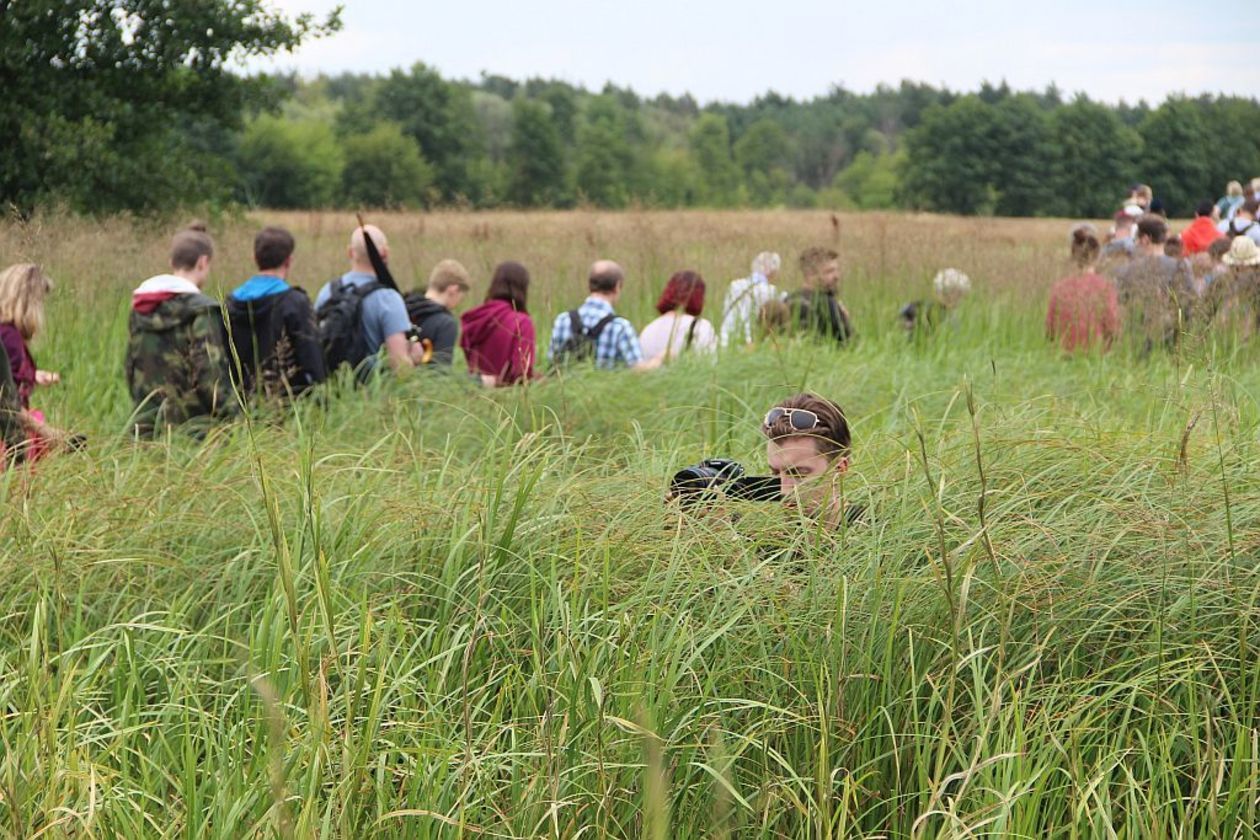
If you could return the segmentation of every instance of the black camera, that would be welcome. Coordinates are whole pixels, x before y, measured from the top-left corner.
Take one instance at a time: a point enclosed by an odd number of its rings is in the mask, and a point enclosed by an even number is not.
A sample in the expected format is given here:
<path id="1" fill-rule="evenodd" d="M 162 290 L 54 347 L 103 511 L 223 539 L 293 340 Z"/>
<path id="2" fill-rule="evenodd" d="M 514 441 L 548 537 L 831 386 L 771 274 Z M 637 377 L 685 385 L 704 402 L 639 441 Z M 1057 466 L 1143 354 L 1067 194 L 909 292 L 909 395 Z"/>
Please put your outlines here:
<path id="1" fill-rule="evenodd" d="M 706 460 L 676 472 L 670 483 L 670 494 L 686 503 L 713 496 L 719 493 L 729 498 L 752 501 L 777 501 L 781 499 L 779 478 L 772 476 L 748 476 L 740 463 L 729 459 L 715 458 Z"/>

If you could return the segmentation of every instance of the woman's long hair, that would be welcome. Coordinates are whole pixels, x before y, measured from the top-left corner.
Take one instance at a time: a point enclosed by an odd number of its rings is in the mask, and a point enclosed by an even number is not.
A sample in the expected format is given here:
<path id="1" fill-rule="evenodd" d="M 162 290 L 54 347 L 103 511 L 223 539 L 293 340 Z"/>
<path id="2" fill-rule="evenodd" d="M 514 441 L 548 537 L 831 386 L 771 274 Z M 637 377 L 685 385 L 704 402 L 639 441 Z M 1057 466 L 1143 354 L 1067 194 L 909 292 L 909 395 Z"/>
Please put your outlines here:
<path id="1" fill-rule="evenodd" d="M 668 282 L 656 306 L 658 312 L 663 315 L 681 309 L 694 317 L 699 317 L 703 310 L 705 298 L 705 284 L 700 274 L 691 270 L 684 270 L 675 273 Z"/>
<path id="2" fill-rule="evenodd" d="M 516 312 L 527 313 L 527 299 L 530 276 L 528 271 L 520 262 L 506 261 L 499 264 L 494 271 L 485 301 L 499 300 L 508 301 Z"/>
<path id="3" fill-rule="evenodd" d="M 39 265 L 27 263 L 18 263 L 0 272 L 0 323 L 12 323 L 26 341 L 31 340 L 44 326 L 45 299 L 52 288 L 52 281 Z"/>

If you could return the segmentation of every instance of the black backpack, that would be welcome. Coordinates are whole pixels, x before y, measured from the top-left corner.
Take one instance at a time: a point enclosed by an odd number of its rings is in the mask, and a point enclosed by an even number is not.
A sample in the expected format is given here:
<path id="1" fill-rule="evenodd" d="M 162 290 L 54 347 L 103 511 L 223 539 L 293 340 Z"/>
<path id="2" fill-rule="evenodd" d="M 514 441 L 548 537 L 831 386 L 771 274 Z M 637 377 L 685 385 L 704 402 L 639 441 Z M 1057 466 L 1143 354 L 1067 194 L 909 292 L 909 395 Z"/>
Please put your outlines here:
<path id="1" fill-rule="evenodd" d="M 367 297 L 385 287 L 381 282 L 375 281 L 360 285 L 346 284 L 339 278 L 331 281 L 328 298 L 316 309 L 317 332 L 324 353 L 327 369 L 330 374 L 342 365 L 347 364 L 357 370 L 369 356 L 374 355 L 378 348 L 368 348 L 362 321 L 362 304 Z"/>
<path id="2" fill-rule="evenodd" d="M 578 310 L 570 310 L 568 314 L 571 327 L 570 334 L 558 349 L 554 361 L 557 365 L 589 360 L 594 358 L 597 342 L 604 329 L 618 317 L 615 313 L 609 313 L 589 329 L 583 326 Z"/>
<path id="3" fill-rule="evenodd" d="M 1231 220 L 1227 227 L 1226 234 L 1226 238 L 1232 241 L 1233 239 L 1246 234 L 1251 228 L 1257 224 L 1254 220 L 1240 230 L 1235 228 L 1234 220 Z"/>

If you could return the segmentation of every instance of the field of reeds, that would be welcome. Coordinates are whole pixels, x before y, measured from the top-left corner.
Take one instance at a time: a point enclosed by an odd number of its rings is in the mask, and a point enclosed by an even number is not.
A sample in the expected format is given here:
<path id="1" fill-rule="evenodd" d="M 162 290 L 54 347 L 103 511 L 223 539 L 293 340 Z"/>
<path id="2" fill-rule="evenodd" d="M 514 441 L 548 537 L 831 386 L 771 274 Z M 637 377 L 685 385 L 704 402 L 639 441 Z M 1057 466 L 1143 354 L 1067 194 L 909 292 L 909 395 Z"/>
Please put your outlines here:
<path id="1" fill-rule="evenodd" d="M 129 289 L 164 267 L 170 225 L 52 218 L 0 225 L 0 256 L 43 261 L 58 283 L 36 358 L 64 380 L 35 399 L 55 423 L 88 435 L 88 449 L 0 475 L 0 835 L 15 837 L 223 837 L 1072 838 L 1255 837 L 1260 819 L 1260 524 L 1257 353 L 1245 342 L 1195 329 L 1175 351 L 1064 357 L 1042 337 L 1046 291 L 1067 268 L 1068 223 L 788 212 L 473 214 L 381 217 L 401 284 L 420 283 L 440 257 L 462 259 L 481 286 L 498 260 L 520 259 L 533 273 L 530 307 L 544 341 L 554 315 L 584 298 L 586 266 L 597 256 L 620 260 L 630 277 L 622 311 L 642 326 L 668 274 L 693 267 L 709 282 L 709 317 L 757 250 L 782 252 L 786 288 L 800 283 L 794 257 L 809 244 L 835 245 L 843 254 L 842 293 L 861 337 L 848 349 L 786 338 L 642 375 L 575 370 L 523 388 L 487 392 L 460 376 L 416 376 L 223 428 L 201 443 L 177 434 L 160 443 L 134 443 L 121 434 L 130 409 L 122 377 Z M 831 533 L 771 504 L 729 503 L 686 515 L 661 499 L 670 473 L 705 456 L 728 455 L 764 472 L 760 417 L 775 400 L 806 388 L 838 400 L 852 423 L 856 455 L 842 492 L 868 508 L 867 520 Z M 342 271 L 350 215 L 262 214 L 212 222 L 219 250 L 210 284 L 221 294 L 252 273 L 250 243 L 259 223 L 286 223 L 298 237 L 296 276 L 310 290 Z M 900 304 L 930 295 L 930 276 L 946 265 L 967 271 L 975 285 L 953 324 L 915 345 L 894 324 Z"/>

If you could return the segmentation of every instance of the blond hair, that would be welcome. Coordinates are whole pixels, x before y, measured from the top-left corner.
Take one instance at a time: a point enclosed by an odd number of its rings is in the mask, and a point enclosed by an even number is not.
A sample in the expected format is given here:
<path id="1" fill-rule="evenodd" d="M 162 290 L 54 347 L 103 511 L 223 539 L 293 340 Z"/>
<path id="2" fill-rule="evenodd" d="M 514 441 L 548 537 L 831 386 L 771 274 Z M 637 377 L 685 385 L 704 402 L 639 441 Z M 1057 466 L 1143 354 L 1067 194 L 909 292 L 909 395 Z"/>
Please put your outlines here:
<path id="1" fill-rule="evenodd" d="M 443 293 L 452 286 L 457 286 L 465 292 L 470 289 L 471 281 L 470 275 L 464 266 L 456 260 L 450 259 L 444 259 L 435 266 L 428 280 L 427 287 L 428 292 Z"/>
<path id="2" fill-rule="evenodd" d="M 44 327 L 44 304 L 47 294 L 52 290 L 52 280 L 39 265 L 20 262 L 0 272 L 0 323 L 12 323 L 25 340 L 29 340 Z"/>

